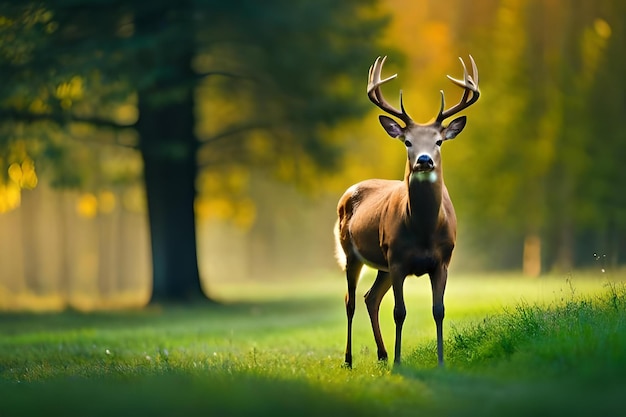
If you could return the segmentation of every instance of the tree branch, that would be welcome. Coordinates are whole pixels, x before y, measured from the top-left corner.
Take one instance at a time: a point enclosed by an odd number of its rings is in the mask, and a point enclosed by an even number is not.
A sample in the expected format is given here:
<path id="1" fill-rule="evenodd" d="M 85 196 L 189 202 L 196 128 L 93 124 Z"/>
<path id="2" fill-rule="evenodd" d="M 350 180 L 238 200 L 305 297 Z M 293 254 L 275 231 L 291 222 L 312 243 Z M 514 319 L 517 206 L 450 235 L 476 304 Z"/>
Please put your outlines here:
<path id="1" fill-rule="evenodd" d="M 270 129 L 274 124 L 267 122 L 260 122 L 256 123 L 252 123 L 239 125 L 223 131 L 211 137 L 200 142 L 201 147 L 209 146 L 224 139 L 243 133 L 255 130 Z M 199 168 L 204 168 L 210 166 L 214 166 L 230 164 L 230 155 L 225 156 L 222 152 L 218 159 L 206 159 L 199 163 Z M 234 157 L 241 163 L 242 158 L 247 158 L 246 153 L 242 153 L 238 147 L 236 153 L 231 151 L 233 159 Z M 198 155 L 202 155 L 202 150 L 198 148 Z"/>
<path id="2" fill-rule="evenodd" d="M 234 73 L 226 71 L 208 71 L 206 72 L 197 73 L 198 78 L 202 78 L 212 76 L 220 76 L 230 78 L 249 80 L 254 81 L 258 81 L 258 78 L 251 75 L 242 74 Z"/>
<path id="3" fill-rule="evenodd" d="M 0 120 L 9 120 L 25 122 L 49 121 L 61 125 L 65 125 L 69 123 L 85 123 L 90 124 L 96 127 L 101 127 L 115 129 L 123 129 L 135 127 L 133 125 L 121 125 L 109 119 L 94 116 L 86 117 L 79 116 L 69 113 L 34 113 L 10 109 L 2 109 L 0 112 Z"/>
<path id="4" fill-rule="evenodd" d="M 121 125 L 109 119 L 94 116 L 88 117 L 77 116 L 70 113 L 33 113 L 24 111 L 20 111 L 12 109 L 0 109 L 0 122 L 5 121 L 15 121 L 27 123 L 32 123 L 40 121 L 46 121 L 55 123 L 62 126 L 65 126 L 71 123 L 83 123 L 91 125 L 95 127 L 111 129 L 118 132 L 124 129 L 131 129 L 135 125 Z M 137 149 L 136 145 L 120 143 L 116 141 L 113 143 L 106 143 L 101 141 L 98 143 L 124 147 L 132 149 Z M 73 139 L 77 139 L 73 135 L 69 135 Z"/>
<path id="5" fill-rule="evenodd" d="M 259 130 L 272 128 L 273 124 L 268 122 L 256 122 L 236 126 L 218 133 L 208 138 L 201 141 L 202 146 L 211 144 L 215 142 L 219 141 L 231 136 L 253 130 Z"/>

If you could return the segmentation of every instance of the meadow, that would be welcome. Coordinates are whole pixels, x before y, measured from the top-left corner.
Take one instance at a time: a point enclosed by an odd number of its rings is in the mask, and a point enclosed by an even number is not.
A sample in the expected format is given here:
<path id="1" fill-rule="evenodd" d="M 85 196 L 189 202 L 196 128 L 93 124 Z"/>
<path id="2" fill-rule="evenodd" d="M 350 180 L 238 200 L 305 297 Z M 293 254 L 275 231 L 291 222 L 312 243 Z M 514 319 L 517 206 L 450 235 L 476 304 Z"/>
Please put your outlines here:
<path id="1" fill-rule="evenodd" d="M 365 306 L 358 302 L 354 328 L 354 368 L 346 369 L 342 365 L 345 336 L 344 283 L 336 274 L 295 281 L 221 283 L 212 289 L 220 305 L 168 306 L 110 312 L 0 313 L 0 416 L 80 415 L 85 416 L 127 415 L 132 416 L 249 416 L 314 415 L 405 416 L 424 414 L 439 416 L 626 415 L 622 394 L 626 391 L 626 273 L 582 272 L 530 279 L 514 274 L 471 276 L 451 275 L 446 298 L 445 344 L 446 368 L 436 367 L 434 323 L 431 316 L 429 282 L 424 278 L 408 278 L 406 287 L 408 315 L 404 330 L 402 367 L 378 362 Z M 388 349 L 393 346 L 392 297 L 386 296 L 381 309 L 381 324 Z M 363 295 L 374 277 L 365 273 L 357 293 Z"/>

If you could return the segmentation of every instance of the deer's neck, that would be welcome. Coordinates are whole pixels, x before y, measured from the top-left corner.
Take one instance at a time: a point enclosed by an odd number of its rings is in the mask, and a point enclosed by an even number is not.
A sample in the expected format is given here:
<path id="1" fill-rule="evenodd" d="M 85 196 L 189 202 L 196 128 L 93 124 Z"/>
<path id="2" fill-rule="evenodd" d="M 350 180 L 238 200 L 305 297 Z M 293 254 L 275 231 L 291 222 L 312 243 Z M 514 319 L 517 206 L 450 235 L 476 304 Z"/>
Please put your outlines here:
<path id="1" fill-rule="evenodd" d="M 438 224 L 442 204 L 443 194 L 443 181 L 441 168 L 440 167 L 429 173 L 410 173 L 409 169 L 405 179 L 408 189 L 408 205 L 407 210 L 409 223 L 412 228 L 417 231 L 419 236 L 423 236 L 426 239 L 431 236 Z"/>

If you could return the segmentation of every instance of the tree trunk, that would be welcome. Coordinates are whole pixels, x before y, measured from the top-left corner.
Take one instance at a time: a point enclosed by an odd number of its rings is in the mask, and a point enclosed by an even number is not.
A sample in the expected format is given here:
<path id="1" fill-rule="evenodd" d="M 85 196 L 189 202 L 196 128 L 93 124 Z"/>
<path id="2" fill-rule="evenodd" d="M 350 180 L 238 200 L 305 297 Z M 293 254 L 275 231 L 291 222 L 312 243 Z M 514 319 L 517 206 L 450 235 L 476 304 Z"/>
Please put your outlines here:
<path id="1" fill-rule="evenodd" d="M 205 298 L 202 290 L 198 271 L 194 206 L 196 194 L 195 185 L 197 170 L 197 144 L 194 133 L 194 75 L 190 66 L 193 55 L 193 29 L 187 25 L 176 41 L 176 45 L 168 44 L 168 39 L 163 36 L 178 19 L 191 23 L 191 7 L 182 1 L 166 14 L 147 14 L 138 16 L 136 23 L 137 34 L 147 39 L 157 39 L 156 43 L 146 47 L 139 56 L 148 73 L 156 68 L 164 68 L 150 86 L 139 91 L 139 119 L 137 125 L 140 138 L 139 147 L 144 161 L 144 174 L 152 252 L 153 280 L 153 290 L 150 302 L 179 302 Z"/>
<path id="2" fill-rule="evenodd" d="M 183 301 L 203 296 L 200 281 L 197 262 L 194 204 L 196 195 L 195 186 L 197 168 L 196 161 L 196 147 L 192 129 L 192 102 L 190 97 L 186 103 L 167 106 L 159 109 L 149 108 L 140 105 L 141 119 L 139 126 L 139 132 L 142 139 L 140 147 L 144 163 L 144 173 L 152 251 L 153 287 L 151 302 L 162 301 Z"/>
<path id="3" fill-rule="evenodd" d="M 558 234 L 558 247 L 554 269 L 558 271 L 570 271 L 574 266 L 574 236 L 572 223 L 569 217 L 568 213 L 564 213 L 559 226 Z"/>
<path id="4" fill-rule="evenodd" d="M 539 277 L 541 273 L 541 240 L 538 234 L 530 233 L 525 236 L 523 254 L 523 275 L 534 278 Z"/>
<path id="5" fill-rule="evenodd" d="M 41 203 L 39 196 L 39 190 L 22 190 L 21 218 L 22 222 L 22 234 L 24 273 L 24 278 L 28 291 L 36 295 L 44 295 L 43 283 L 41 279 L 39 267 L 41 261 L 37 243 L 38 235 L 37 236 L 38 224 L 38 209 Z"/>

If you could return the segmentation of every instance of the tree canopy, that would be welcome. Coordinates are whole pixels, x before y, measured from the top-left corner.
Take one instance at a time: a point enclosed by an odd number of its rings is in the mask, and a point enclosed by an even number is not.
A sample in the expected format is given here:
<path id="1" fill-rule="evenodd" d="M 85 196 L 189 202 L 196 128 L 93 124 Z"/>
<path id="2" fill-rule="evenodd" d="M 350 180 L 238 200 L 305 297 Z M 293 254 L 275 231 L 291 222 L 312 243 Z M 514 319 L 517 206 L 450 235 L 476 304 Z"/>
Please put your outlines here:
<path id="1" fill-rule="evenodd" d="M 93 156 L 81 158 L 65 138 L 69 137 L 91 143 L 99 140 L 138 149 L 144 168 L 132 174 L 143 174 L 151 232 L 155 299 L 186 299 L 201 294 L 196 257 L 194 211 L 199 166 L 228 172 L 223 166 L 263 167 L 290 178 L 311 169 L 336 167 L 338 145 L 324 138 L 324 132 L 342 120 L 362 114 L 366 106 L 353 84 L 378 45 L 377 38 L 387 19 L 373 13 L 374 1 L 314 2 L 266 1 L 196 1 L 167 2 L 70 0 L 66 1 L 0 3 L 3 63 L 0 72 L 4 81 L 0 95 L 4 149 L 23 149 L 22 154 L 3 157 L 5 165 L 28 159 L 46 159 L 54 169 L 54 177 L 60 185 L 80 186 L 93 174 Z"/>

